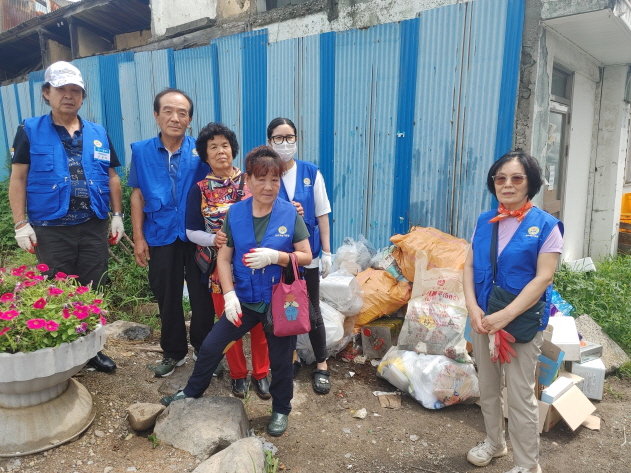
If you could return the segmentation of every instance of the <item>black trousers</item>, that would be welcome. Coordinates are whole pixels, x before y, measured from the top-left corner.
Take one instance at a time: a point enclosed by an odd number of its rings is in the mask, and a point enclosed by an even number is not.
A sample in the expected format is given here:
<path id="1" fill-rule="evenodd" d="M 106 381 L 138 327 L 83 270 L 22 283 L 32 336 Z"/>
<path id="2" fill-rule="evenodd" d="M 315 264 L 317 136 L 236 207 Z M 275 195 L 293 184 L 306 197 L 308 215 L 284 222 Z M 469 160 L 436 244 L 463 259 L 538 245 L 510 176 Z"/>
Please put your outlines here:
<path id="1" fill-rule="evenodd" d="M 190 343 L 198 351 L 201 347 L 202 343 L 213 327 L 215 314 L 211 296 L 207 284 L 202 282 L 202 275 L 194 259 L 196 244 L 185 242 L 178 238 L 175 242 L 167 245 L 150 247 L 149 272 L 148 276 L 151 289 L 158 303 L 162 325 L 161 332 L 161 345 L 165 358 L 182 359 L 188 352 L 187 336 L 182 302 L 184 278 L 186 280 L 192 312 L 190 328 Z"/>
<path id="2" fill-rule="evenodd" d="M 315 311 L 316 319 L 315 325 L 309 333 L 309 337 L 317 363 L 322 363 L 327 359 L 326 338 L 326 332 L 325 327 L 321 313 L 319 302 L 319 268 L 304 268 L 304 272 L 308 295 Z"/>
<path id="3" fill-rule="evenodd" d="M 206 338 L 199 353 L 193 372 L 184 391 L 187 396 L 196 398 L 201 397 L 210 384 L 214 371 L 223 357 L 223 352 L 230 342 L 237 340 L 259 323 L 263 321 L 264 315 L 242 306 L 242 324 L 239 328 L 235 326 L 224 316 L 219 319 L 216 325 Z M 271 374 L 270 392 L 272 396 L 272 411 L 287 415 L 291 412 L 291 401 L 293 397 L 293 375 L 292 354 L 296 346 L 296 336 L 278 337 L 269 333 L 265 333 L 268 344 Z"/>
<path id="4" fill-rule="evenodd" d="M 38 243 L 35 247 L 35 253 L 39 262 L 48 265 L 49 270 L 46 274 L 51 278 L 58 272 L 77 275 L 79 282 L 83 285 L 87 285 L 92 281 L 94 289 L 106 283 L 108 264 L 108 220 L 95 217 L 81 224 L 65 226 L 33 226 Z"/>

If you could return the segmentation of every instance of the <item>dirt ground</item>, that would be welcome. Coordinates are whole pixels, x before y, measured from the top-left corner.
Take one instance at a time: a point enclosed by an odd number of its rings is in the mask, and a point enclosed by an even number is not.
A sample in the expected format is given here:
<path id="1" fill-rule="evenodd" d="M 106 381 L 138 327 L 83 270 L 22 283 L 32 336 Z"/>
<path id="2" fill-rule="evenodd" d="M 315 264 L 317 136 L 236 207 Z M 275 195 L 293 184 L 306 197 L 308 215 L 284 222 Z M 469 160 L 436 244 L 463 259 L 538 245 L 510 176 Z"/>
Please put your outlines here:
<path id="1" fill-rule="evenodd" d="M 372 391 L 396 391 L 390 384 L 376 376 L 376 368 L 368 362 L 362 365 L 330 359 L 332 389 L 330 395 L 316 395 L 311 388 L 311 366 L 305 367 L 296 378 L 292 412 L 287 432 L 280 438 L 269 437 L 265 432 L 272 401 L 262 401 L 252 393 L 244 402 L 253 432 L 264 437 L 278 448 L 279 470 L 295 473 L 327 472 L 460 473 L 469 472 L 502 473 L 512 468 L 512 452 L 483 469 L 470 465 L 465 458 L 467 450 L 484 438 L 483 422 L 479 407 L 475 405 L 458 405 L 435 411 L 426 409 L 410 397 L 402 396 L 401 409 L 382 408 Z M 95 421 L 78 440 L 40 454 L 8 459 L 0 457 L 0 472 L 57 473 L 190 472 L 199 464 L 190 454 L 161 443 L 154 449 L 149 432 L 133 432 L 126 421 L 126 408 L 136 402 L 158 402 L 161 396 L 172 393 L 184 385 L 193 367 L 192 358 L 169 378 L 157 379 L 145 366 L 161 360 L 160 353 L 146 350 L 158 346 L 157 340 L 139 342 L 109 341 L 104 351 L 118 362 L 119 369 L 111 375 L 90 371 L 80 372 L 77 378 L 92 393 L 96 411 Z M 600 432 L 579 427 L 574 433 L 563 421 L 541 437 L 541 466 L 545 473 L 583 472 L 631 472 L 631 381 L 611 377 L 606 379 L 604 400 L 596 403 L 596 415 L 602 419 Z M 228 374 L 213 381 L 206 395 L 231 396 Z M 367 418 L 352 418 L 353 411 L 367 409 Z"/>

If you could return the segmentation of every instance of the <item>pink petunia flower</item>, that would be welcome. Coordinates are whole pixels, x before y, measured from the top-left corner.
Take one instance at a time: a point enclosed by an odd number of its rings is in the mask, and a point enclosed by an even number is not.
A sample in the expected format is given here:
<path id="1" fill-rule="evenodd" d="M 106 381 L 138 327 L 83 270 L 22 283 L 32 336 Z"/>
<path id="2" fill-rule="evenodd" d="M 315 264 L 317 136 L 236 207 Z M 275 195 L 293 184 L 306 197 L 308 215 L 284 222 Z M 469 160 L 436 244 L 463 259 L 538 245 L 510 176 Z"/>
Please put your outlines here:
<path id="1" fill-rule="evenodd" d="M 43 276 L 39 275 L 35 275 L 32 279 L 36 281 L 44 281 L 46 278 Z"/>
<path id="2" fill-rule="evenodd" d="M 36 309 L 44 309 L 47 303 L 45 299 L 41 298 L 34 303 L 33 302 L 33 307 Z"/>
<path id="3" fill-rule="evenodd" d="M 93 304 L 97 305 L 102 303 L 104 301 L 101 299 L 94 299 L 93 302 Z"/>
<path id="4" fill-rule="evenodd" d="M 2 336 L 6 334 L 10 329 L 9 327 L 5 327 L 1 330 L 0 331 L 0 336 Z"/>
<path id="5" fill-rule="evenodd" d="M 57 330 L 60 324 L 53 320 L 50 320 L 46 322 L 45 326 L 46 330 L 52 332 Z"/>
<path id="6" fill-rule="evenodd" d="M 63 314 L 64 319 L 68 319 L 71 315 L 70 310 L 68 308 L 64 308 L 62 311 L 62 316 Z"/>
<path id="7" fill-rule="evenodd" d="M 52 296 L 57 296 L 64 293 L 64 292 L 62 289 L 53 287 L 50 287 L 48 291 L 48 294 Z"/>
<path id="8" fill-rule="evenodd" d="M 77 275 L 68 275 L 67 277 L 71 279 L 78 279 L 79 276 Z"/>
<path id="9" fill-rule="evenodd" d="M 42 263 L 36 266 L 37 270 L 43 273 L 49 270 L 49 268 L 46 264 Z"/>
<path id="10" fill-rule="evenodd" d="M 33 271 L 29 271 L 24 274 L 24 277 L 28 279 L 32 279 L 35 275 L 35 272 Z"/>
<path id="11" fill-rule="evenodd" d="M 46 324 L 46 320 L 44 319 L 31 319 L 27 321 L 27 327 L 31 329 L 39 329 L 44 328 Z"/>
<path id="12" fill-rule="evenodd" d="M 15 296 L 14 293 L 6 293 L 1 296 L 0 297 L 0 301 L 4 303 L 12 302 L 15 300 Z"/>
<path id="13" fill-rule="evenodd" d="M 84 322 L 77 326 L 76 326 L 75 330 L 77 334 L 82 333 L 86 331 L 88 327 L 88 324 Z"/>
<path id="14" fill-rule="evenodd" d="M 94 305 L 90 305 L 88 306 L 91 313 L 92 312 L 94 314 L 99 314 L 101 313 L 101 309 L 98 306 Z"/>
<path id="15" fill-rule="evenodd" d="M 76 319 L 82 320 L 88 317 L 89 315 L 89 313 L 87 309 L 82 307 L 82 308 L 76 309 L 73 311 L 73 315 L 74 315 L 78 318 Z"/>
<path id="16" fill-rule="evenodd" d="M 20 313 L 16 310 L 8 310 L 8 311 L 1 313 L 0 314 L 0 319 L 7 320 L 11 320 L 18 316 L 19 314 Z"/>
<path id="17" fill-rule="evenodd" d="M 100 317 L 100 321 L 101 325 L 105 326 L 107 323 L 106 319 L 101 314 Z"/>
<path id="18" fill-rule="evenodd" d="M 7 268 L 1 267 L 0 268 L 0 273 L 6 273 L 7 270 L 5 269 Z"/>
<path id="19" fill-rule="evenodd" d="M 67 274 L 62 272 L 58 272 L 57 274 L 56 272 L 55 279 L 58 280 L 65 280 L 67 278 Z"/>
<path id="20" fill-rule="evenodd" d="M 89 291 L 90 289 L 88 287 L 84 286 L 81 286 L 77 288 L 76 291 L 77 294 L 83 294 Z"/>
<path id="21" fill-rule="evenodd" d="M 22 282 L 23 286 L 29 287 L 34 286 L 38 283 L 35 281 L 31 280 L 27 280 L 27 281 Z"/>
<path id="22" fill-rule="evenodd" d="M 22 276 L 27 268 L 26 264 L 11 270 L 11 274 L 15 276 Z"/>

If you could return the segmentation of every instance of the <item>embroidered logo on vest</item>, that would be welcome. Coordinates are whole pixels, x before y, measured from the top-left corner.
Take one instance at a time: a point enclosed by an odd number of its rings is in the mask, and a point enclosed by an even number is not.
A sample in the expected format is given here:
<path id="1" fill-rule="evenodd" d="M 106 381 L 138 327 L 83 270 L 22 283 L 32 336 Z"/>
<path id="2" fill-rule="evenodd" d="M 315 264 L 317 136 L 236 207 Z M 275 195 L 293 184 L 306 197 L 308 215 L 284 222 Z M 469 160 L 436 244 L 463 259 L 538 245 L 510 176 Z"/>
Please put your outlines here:
<path id="1" fill-rule="evenodd" d="M 102 147 L 102 142 L 98 140 L 94 140 L 94 142 L 93 142 L 96 147 Z"/>
<path id="2" fill-rule="evenodd" d="M 309 186 L 311 185 L 311 181 L 309 177 L 303 179 L 303 182 L 305 186 Z"/>
<path id="3" fill-rule="evenodd" d="M 537 237 L 540 231 L 541 230 L 537 227 L 535 226 L 528 228 L 528 235 L 532 237 Z"/>

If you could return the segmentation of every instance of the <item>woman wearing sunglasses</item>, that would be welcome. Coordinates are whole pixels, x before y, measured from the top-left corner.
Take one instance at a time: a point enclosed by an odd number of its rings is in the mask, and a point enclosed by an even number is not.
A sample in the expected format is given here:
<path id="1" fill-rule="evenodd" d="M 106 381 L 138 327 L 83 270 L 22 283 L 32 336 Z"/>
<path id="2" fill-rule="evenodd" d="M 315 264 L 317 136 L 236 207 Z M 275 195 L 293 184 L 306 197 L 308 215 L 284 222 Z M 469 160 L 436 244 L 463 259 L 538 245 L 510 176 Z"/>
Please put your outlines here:
<path id="1" fill-rule="evenodd" d="M 487 189 L 499 200 L 499 208 L 480 214 L 472 240 L 472 248 L 467 257 L 464 272 L 464 289 L 467 308 L 472 329 L 473 351 L 478 368 L 481 406 L 486 430 L 486 439 L 468 452 L 467 461 L 477 466 L 487 466 L 493 458 L 507 455 L 502 404 L 502 390 L 505 378 L 508 389 L 508 428 L 512 446 L 515 466 L 509 473 L 541 472 L 539 457 L 538 405 L 535 395 L 535 369 L 543 338 L 541 331 L 546 328 L 549 311 L 551 287 L 559 256 L 563 249 L 563 224 L 549 214 L 533 206 L 530 201 L 539 191 L 543 181 L 541 168 L 534 158 L 522 152 L 509 152 L 491 166 L 487 178 Z"/>
<path id="2" fill-rule="evenodd" d="M 331 267 L 329 214 L 331 210 L 323 178 L 316 165 L 308 162 L 295 159 L 294 156 L 297 150 L 297 128 L 290 119 L 278 117 L 272 120 L 267 127 L 268 144 L 276 151 L 285 163 L 286 171 L 283 175 L 279 197 L 288 201 L 300 203 L 305 211 L 303 217 L 310 234 L 309 241 L 313 255 L 312 263 L 304 268 L 309 298 L 315 310 L 316 322 L 309 333 L 309 337 L 317 363 L 312 375 L 312 387 L 317 394 L 326 394 L 331 390 L 327 363 L 326 332 L 319 305 L 319 288 L 320 264 L 322 268 L 322 277 L 327 277 Z"/>

